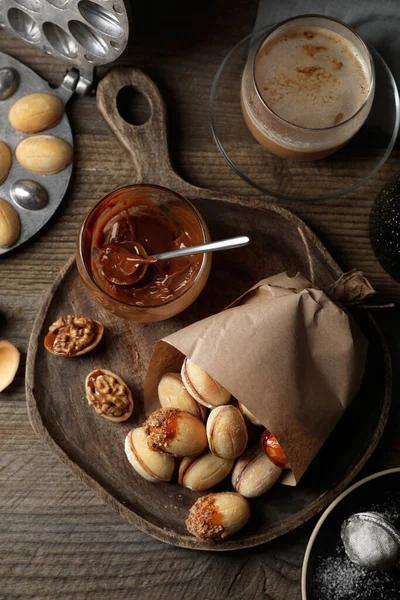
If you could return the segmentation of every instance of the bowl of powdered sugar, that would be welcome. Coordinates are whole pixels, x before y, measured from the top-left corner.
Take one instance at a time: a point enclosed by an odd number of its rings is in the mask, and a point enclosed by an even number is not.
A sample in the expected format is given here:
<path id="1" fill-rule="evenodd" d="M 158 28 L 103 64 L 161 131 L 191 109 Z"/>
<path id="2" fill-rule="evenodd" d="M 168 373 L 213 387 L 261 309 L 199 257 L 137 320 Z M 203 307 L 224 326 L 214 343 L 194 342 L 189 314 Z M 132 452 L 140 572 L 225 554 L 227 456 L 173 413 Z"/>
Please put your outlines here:
<path id="1" fill-rule="evenodd" d="M 354 484 L 333 502 L 322 515 L 311 536 L 305 554 L 302 571 L 302 600 L 400 600 L 400 568 L 395 567 L 384 570 L 370 570 L 353 563 L 347 555 L 341 537 L 341 530 L 343 522 L 353 514 L 370 511 L 382 515 L 396 528 L 400 530 L 400 468 L 396 468 L 374 474 Z"/>

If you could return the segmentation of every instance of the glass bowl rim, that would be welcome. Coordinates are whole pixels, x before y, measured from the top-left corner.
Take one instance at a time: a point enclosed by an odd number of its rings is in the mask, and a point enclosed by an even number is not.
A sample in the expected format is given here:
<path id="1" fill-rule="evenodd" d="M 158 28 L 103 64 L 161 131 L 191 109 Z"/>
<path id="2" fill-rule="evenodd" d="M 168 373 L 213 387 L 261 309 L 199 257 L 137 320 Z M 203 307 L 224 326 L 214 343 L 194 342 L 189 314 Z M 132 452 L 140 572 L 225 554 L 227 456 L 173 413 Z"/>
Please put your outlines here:
<path id="1" fill-rule="evenodd" d="M 300 197 L 276 191 L 263 186 L 244 173 L 240 167 L 236 165 L 225 149 L 220 137 L 215 115 L 215 103 L 219 81 L 226 65 L 239 49 L 250 40 L 271 30 L 277 23 L 273 23 L 253 31 L 236 43 L 225 56 L 220 64 L 214 77 L 209 96 L 209 118 L 212 135 L 217 148 L 225 161 L 237 175 L 251 186 L 261 192 L 270 196 L 275 200 L 283 200 L 291 202 L 308 202 L 315 203 L 336 200 L 354 191 L 369 180 L 378 172 L 388 159 L 396 142 L 400 124 L 400 101 L 398 88 L 391 70 L 381 55 L 372 44 L 368 43 L 369 50 L 380 59 L 392 86 L 395 115 L 393 130 L 390 140 L 382 156 L 368 174 L 349 186 L 338 191 L 318 196 L 304 196 Z"/>
<path id="2" fill-rule="evenodd" d="M 301 591 L 301 600 L 307 600 L 308 595 L 307 592 L 307 575 L 308 575 L 310 559 L 315 541 L 318 536 L 331 512 L 333 512 L 340 503 L 353 493 L 352 492 L 373 480 L 397 473 L 400 475 L 400 467 L 393 467 L 373 473 L 357 481 L 345 489 L 338 497 L 334 499 L 322 513 L 312 531 L 307 543 L 302 562 L 300 583 Z"/>

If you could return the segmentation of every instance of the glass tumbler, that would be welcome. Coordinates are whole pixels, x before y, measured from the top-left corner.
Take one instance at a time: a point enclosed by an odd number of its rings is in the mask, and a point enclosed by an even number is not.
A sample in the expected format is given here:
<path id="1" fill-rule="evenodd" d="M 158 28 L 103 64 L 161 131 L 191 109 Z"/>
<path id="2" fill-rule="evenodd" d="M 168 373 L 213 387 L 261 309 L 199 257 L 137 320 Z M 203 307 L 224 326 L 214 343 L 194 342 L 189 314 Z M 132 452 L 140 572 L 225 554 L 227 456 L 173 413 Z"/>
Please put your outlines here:
<path id="1" fill-rule="evenodd" d="M 346 144 L 363 125 L 371 109 L 375 88 L 375 79 L 373 59 L 367 46 L 354 30 L 344 23 L 334 18 L 320 15 L 303 15 L 286 20 L 278 25 L 250 50 L 243 74 L 241 86 L 241 104 L 245 122 L 256 140 L 271 152 L 283 158 L 301 160 L 316 160 L 331 154 Z M 335 92 L 350 100 L 345 106 L 355 107 L 354 112 L 345 115 L 339 111 L 328 126 L 320 126 L 335 100 Z M 316 43 L 318 32 L 320 41 L 325 34 L 326 46 Z M 355 85 L 358 65 L 361 86 Z M 270 56 L 273 48 L 275 53 L 274 63 Z"/>
<path id="2" fill-rule="evenodd" d="M 130 185 L 114 190 L 97 203 L 89 212 L 82 223 L 77 240 L 77 267 L 84 284 L 93 298 L 108 311 L 119 317 L 140 322 L 151 322 L 164 320 L 174 316 L 190 306 L 202 291 L 207 281 L 211 266 L 211 253 L 198 255 L 197 269 L 190 281 L 175 293 L 173 298 L 160 300 L 150 294 L 146 296 L 142 294 L 140 301 L 135 300 L 134 295 L 130 300 L 126 286 L 109 286 L 99 275 L 95 258 L 98 240 L 104 236 L 103 231 L 128 211 L 151 215 L 151 211 L 157 211 L 183 230 L 190 229 L 193 245 L 206 243 L 210 241 L 207 225 L 198 211 L 188 200 L 176 193 L 160 186 L 144 185 Z"/>

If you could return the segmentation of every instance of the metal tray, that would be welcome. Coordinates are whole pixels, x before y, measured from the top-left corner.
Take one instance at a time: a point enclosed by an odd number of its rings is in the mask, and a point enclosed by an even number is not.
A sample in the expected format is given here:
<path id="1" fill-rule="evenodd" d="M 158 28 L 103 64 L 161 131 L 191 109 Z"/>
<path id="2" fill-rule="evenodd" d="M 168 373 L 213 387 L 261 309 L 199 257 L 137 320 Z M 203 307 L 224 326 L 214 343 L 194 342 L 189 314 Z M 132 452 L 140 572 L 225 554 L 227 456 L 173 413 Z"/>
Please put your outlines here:
<path id="1" fill-rule="evenodd" d="M 6 180 L 0 186 L 0 197 L 10 202 L 17 211 L 21 222 L 21 235 L 15 244 L 7 248 L 0 248 L 0 256 L 10 252 L 24 243 L 39 231 L 50 219 L 62 201 L 69 183 L 72 171 L 72 164 L 62 171 L 54 175 L 44 176 L 34 174 L 28 171 L 19 164 L 15 157 L 15 148 L 21 140 L 32 135 L 19 132 L 13 129 L 8 120 L 8 112 L 11 106 L 21 97 L 38 92 L 48 92 L 59 96 L 65 102 L 65 95 L 64 90 L 50 88 L 49 84 L 33 71 L 18 61 L 3 53 L 0 53 L 0 68 L 7 67 L 12 67 L 19 73 L 20 79 L 19 87 L 11 97 L 0 102 L 0 141 L 6 142 L 10 149 L 13 157 L 11 170 Z M 10 193 L 10 186 L 19 179 L 27 179 L 39 182 L 46 190 L 49 198 L 47 205 L 39 210 L 29 210 L 22 208 L 13 202 Z M 56 127 L 40 133 L 48 134 L 61 138 L 73 146 L 73 136 L 67 115 L 64 113 L 62 120 Z"/>

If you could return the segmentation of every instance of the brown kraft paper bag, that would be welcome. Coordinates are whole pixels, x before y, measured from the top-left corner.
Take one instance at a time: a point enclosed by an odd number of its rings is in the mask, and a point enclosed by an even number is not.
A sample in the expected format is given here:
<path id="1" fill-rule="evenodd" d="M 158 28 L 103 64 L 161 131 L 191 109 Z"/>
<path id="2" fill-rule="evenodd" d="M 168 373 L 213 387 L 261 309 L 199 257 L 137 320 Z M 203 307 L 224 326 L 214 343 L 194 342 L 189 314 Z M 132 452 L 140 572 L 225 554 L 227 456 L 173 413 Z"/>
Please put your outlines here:
<path id="1" fill-rule="evenodd" d="M 282 482 L 293 486 L 298 482 L 332 431 L 359 389 L 364 372 L 367 349 L 367 342 L 349 313 L 301 275 L 290 277 L 284 272 L 259 282 L 223 311 L 180 330 L 160 341 L 155 346 L 145 379 L 144 392 L 145 410 L 148 415 L 159 407 L 157 389 L 161 376 L 167 372 L 179 372 L 185 355 L 197 363 L 251 411 L 278 439 L 291 465 Z M 365 279 L 360 285 L 354 280 L 361 275 L 357 273 L 344 276 L 330 292 L 334 298 L 350 291 L 350 301 L 364 296 L 359 286 L 365 286 Z M 369 295 L 371 287 L 365 294 Z"/>

